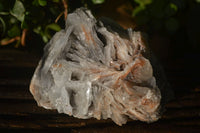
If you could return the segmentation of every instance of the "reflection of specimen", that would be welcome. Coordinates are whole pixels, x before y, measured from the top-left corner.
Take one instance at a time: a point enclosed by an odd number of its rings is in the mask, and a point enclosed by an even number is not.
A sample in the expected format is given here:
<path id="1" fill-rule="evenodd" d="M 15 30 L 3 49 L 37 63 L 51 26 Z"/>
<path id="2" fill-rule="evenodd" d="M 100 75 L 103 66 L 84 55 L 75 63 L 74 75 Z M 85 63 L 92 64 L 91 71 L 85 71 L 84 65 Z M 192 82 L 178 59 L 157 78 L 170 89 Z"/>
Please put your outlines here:
<path id="1" fill-rule="evenodd" d="M 39 64 L 31 81 L 30 90 L 38 104 L 38 105 L 48 109 L 57 109 L 59 113 L 65 113 L 80 118 L 87 118 L 94 117 L 98 119 L 105 119 L 110 118 L 119 125 L 126 123 L 128 117 L 148 122 L 156 121 L 159 117 L 159 112 L 161 96 L 154 77 L 152 67 L 148 59 L 143 56 L 146 50 L 140 32 L 135 32 L 130 29 L 126 31 L 122 30 L 123 34 L 114 32 L 114 30 L 108 27 L 104 27 L 105 23 L 103 21 L 97 21 L 87 9 L 78 9 L 73 13 L 69 14 L 66 23 L 66 29 L 56 33 L 49 43 L 46 46 L 44 50 L 44 55 Z"/>

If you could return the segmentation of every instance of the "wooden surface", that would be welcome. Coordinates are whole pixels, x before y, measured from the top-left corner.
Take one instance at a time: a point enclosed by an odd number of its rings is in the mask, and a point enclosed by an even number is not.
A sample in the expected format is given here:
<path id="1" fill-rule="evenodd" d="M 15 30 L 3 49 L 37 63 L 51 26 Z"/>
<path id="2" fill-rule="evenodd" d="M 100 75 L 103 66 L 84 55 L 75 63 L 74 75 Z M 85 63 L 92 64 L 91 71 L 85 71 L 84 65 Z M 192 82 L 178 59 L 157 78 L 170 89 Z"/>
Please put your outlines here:
<path id="1" fill-rule="evenodd" d="M 129 122 L 121 127 L 116 125 L 110 120 L 101 120 L 91 119 L 83 120 L 71 117 L 67 115 L 57 113 L 56 111 L 48 110 L 38 107 L 29 91 L 29 84 L 34 71 L 40 58 L 37 54 L 30 53 L 25 51 L 6 49 L 0 49 L 0 133 L 9 132 L 59 132 L 86 133 L 91 132 L 98 133 L 102 132 L 109 133 L 113 132 L 118 133 L 124 132 L 131 133 L 131 132 L 138 133 L 165 132 L 169 133 L 186 132 L 200 132 L 200 77 L 198 72 L 200 68 L 200 55 L 186 54 L 186 56 L 175 58 L 164 63 L 164 67 L 169 81 L 175 93 L 175 99 L 166 105 L 166 110 L 159 121 L 149 124 L 138 121 L 129 120 Z"/>

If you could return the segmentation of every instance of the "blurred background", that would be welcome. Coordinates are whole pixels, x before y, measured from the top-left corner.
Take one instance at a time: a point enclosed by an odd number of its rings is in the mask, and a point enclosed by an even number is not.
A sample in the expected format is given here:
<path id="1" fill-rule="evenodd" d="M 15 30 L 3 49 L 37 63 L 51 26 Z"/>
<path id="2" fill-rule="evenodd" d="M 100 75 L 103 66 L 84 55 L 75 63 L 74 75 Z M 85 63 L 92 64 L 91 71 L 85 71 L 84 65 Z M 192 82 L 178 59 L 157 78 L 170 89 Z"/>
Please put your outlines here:
<path id="1" fill-rule="evenodd" d="M 200 0 L 28 0 L 0 0 L 0 108 L 0 132 L 30 132 L 34 131 L 39 132 L 78 132 L 143 132 L 148 133 L 155 132 L 200 132 L 200 52 Z M 122 127 L 117 126 L 109 120 L 98 120 L 94 119 L 82 120 L 71 117 L 63 114 L 59 114 L 55 111 L 46 110 L 38 107 L 29 91 L 29 83 L 36 67 L 43 53 L 43 48 L 45 45 L 57 31 L 65 28 L 65 21 L 68 13 L 72 12 L 78 7 L 85 7 L 91 10 L 96 18 L 105 17 L 109 17 L 126 29 L 131 27 L 134 31 L 141 31 L 147 33 L 147 41 L 149 46 L 165 70 L 167 78 L 175 94 L 174 99 L 166 105 L 166 110 L 159 121 L 149 124 L 130 120 L 127 124 Z"/>
<path id="2" fill-rule="evenodd" d="M 122 26 L 122 27 L 127 28 L 131 27 L 135 30 L 139 30 L 147 33 L 149 37 L 148 41 L 155 54 L 160 58 L 167 58 L 171 56 L 178 56 L 186 52 L 199 52 L 200 48 L 200 1 L 198 0 L 50 0 L 34 0 L 30 1 L 20 0 L 0 0 L 0 48 L 10 47 L 8 48 L 19 48 L 32 50 L 36 49 L 41 52 L 41 50 L 44 46 L 47 43 L 54 33 L 65 27 L 65 20 L 67 13 L 71 12 L 77 8 L 82 7 L 88 7 L 96 17 L 106 16 L 114 20 Z"/>

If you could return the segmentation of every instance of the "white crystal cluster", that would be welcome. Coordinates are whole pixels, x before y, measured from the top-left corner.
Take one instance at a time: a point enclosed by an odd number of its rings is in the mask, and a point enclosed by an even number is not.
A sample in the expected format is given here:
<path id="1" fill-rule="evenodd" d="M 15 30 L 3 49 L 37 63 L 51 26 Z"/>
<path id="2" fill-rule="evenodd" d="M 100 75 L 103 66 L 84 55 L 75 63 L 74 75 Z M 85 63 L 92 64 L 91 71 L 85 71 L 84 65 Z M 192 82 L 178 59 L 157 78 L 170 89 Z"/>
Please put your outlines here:
<path id="1" fill-rule="evenodd" d="M 76 10 L 74 13 L 69 14 L 66 23 L 66 29 L 57 32 L 44 49 L 44 54 L 35 72 L 30 85 L 30 90 L 38 104 L 38 105 L 48 109 L 57 109 L 59 113 L 64 113 L 75 117 L 84 119 L 93 117 L 99 119 L 105 119 L 110 118 L 119 125 L 125 124 L 128 118 L 149 122 L 156 121 L 159 117 L 159 111 L 161 96 L 154 77 L 152 67 L 150 61 L 143 56 L 145 49 L 142 38 L 141 33 L 132 31 L 131 29 L 127 30 L 127 38 L 120 37 L 120 34 L 107 29 L 102 22 L 95 19 L 89 10 L 81 8 Z"/>

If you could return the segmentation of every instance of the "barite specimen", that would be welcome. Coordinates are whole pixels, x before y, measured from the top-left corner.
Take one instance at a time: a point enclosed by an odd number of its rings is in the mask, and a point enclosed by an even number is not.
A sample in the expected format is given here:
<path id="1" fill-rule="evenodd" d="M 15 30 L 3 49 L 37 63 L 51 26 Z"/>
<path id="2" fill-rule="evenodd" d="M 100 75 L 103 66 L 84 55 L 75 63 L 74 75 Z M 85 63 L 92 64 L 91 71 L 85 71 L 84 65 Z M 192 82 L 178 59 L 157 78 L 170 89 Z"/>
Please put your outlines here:
<path id="1" fill-rule="evenodd" d="M 93 117 L 99 119 L 104 119 L 111 118 L 116 124 L 121 125 L 126 123 L 128 118 L 149 122 L 156 121 L 159 117 L 159 113 L 161 97 L 160 91 L 156 85 L 156 81 L 153 75 L 152 63 L 143 55 L 148 52 L 145 46 L 140 32 L 135 32 L 130 29 L 117 33 L 116 30 L 112 30 L 112 23 L 110 27 L 103 21 L 97 21 L 88 9 L 80 8 L 73 13 L 69 14 L 66 23 L 66 29 L 56 33 L 44 49 L 44 54 L 33 76 L 30 86 L 30 90 L 38 104 L 38 105 L 48 109 L 57 109 L 59 113 L 64 113 L 79 118 L 87 119 Z"/>

